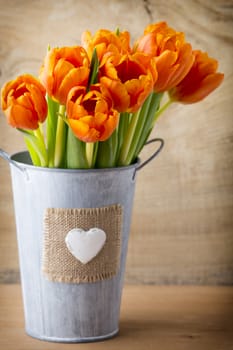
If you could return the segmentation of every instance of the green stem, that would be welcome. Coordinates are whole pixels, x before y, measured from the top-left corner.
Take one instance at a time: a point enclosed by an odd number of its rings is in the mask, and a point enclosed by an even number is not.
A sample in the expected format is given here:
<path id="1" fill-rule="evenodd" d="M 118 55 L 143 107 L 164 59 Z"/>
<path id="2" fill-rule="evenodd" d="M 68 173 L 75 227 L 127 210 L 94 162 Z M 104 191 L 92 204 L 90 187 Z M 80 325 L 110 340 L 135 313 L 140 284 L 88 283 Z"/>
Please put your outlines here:
<path id="1" fill-rule="evenodd" d="M 58 112 L 59 104 L 53 100 L 48 96 L 47 95 L 48 110 L 48 114 L 46 122 L 46 130 L 47 142 L 48 162 L 48 166 L 50 167 L 54 167 L 54 159 L 55 147 L 56 133 L 58 116 Z"/>
<path id="2" fill-rule="evenodd" d="M 90 168 L 94 167 L 93 166 L 93 162 L 94 148 L 94 143 L 92 142 L 87 142 L 86 145 L 86 156 L 89 169 Z"/>
<path id="3" fill-rule="evenodd" d="M 121 153 L 123 144 L 125 139 L 129 124 L 130 118 L 130 114 L 127 112 L 125 112 L 120 114 L 120 118 L 119 123 L 117 130 L 117 143 L 116 158 L 115 165 L 118 164 L 119 160 L 119 157 Z"/>
<path id="4" fill-rule="evenodd" d="M 173 101 L 172 100 L 168 100 L 158 111 L 155 115 L 153 122 L 152 129 L 154 125 L 157 120 L 162 113 L 171 105 Z"/>
<path id="5" fill-rule="evenodd" d="M 128 165 L 126 161 L 127 161 L 127 158 L 131 144 L 133 139 L 137 124 L 140 112 L 141 111 L 137 111 L 137 112 L 133 114 L 130 122 L 128 130 L 126 136 L 125 143 L 123 144 L 119 159 L 118 165 L 122 166 L 127 165 Z"/>
<path id="6" fill-rule="evenodd" d="M 65 107 L 64 105 L 60 105 L 59 110 L 59 114 L 57 124 L 56 136 L 55 149 L 54 162 L 54 166 L 57 168 L 63 167 L 65 164 L 65 158 L 66 144 L 66 140 L 67 126 L 63 119 L 65 115 Z"/>

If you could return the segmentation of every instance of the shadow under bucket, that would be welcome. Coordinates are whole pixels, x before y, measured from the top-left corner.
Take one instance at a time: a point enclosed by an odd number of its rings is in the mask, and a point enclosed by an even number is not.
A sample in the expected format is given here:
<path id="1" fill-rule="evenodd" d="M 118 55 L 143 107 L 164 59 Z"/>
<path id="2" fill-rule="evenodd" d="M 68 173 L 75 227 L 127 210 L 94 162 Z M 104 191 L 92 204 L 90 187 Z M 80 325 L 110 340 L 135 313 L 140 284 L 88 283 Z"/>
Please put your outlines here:
<path id="1" fill-rule="evenodd" d="M 159 148 L 148 160 L 141 164 L 138 162 L 130 166 L 115 168 L 83 170 L 42 168 L 31 165 L 28 153 L 24 152 L 18 153 L 10 157 L 5 152 L 0 150 L 0 155 L 9 161 L 11 170 L 18 244 L 25 319 L 25 327 L 28 334 L 38 339 L 59 342 L 90 342 L 110 338 L 117 334 L 119 327 L 119 316 L 126 258 L 135 186 L 135 173 L 156 156 L 163 147 L 163 139 L 154 139 L 149 142 L 160 142 Z M 47 210 L 65 210 L 72 212 L 81 208 L 92 209 L 115 206 L 122 208 L 120 236 L 119 265 L 117 271 L 109 278 L 105 278 L 94 282 L 70 283 L 51 280 L 45 276 L 42 270 L 44 246 L 44 218 Z M 107 242 L 109 232 L 106 232 Z M 98 259 L 98 254 L 93 260 Z M 59 263 L 59 253 L 57 259 Z"/>

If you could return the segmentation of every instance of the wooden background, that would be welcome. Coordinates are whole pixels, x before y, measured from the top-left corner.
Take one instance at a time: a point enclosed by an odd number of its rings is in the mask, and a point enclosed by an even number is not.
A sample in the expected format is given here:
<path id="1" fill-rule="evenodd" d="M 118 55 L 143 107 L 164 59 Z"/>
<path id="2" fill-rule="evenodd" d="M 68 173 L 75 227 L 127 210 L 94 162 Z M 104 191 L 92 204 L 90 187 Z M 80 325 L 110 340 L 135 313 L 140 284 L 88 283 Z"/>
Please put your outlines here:
<path id="1" fill-rule="evenodd" d="M 162 154 L 151 164 L 141 171 L 137 179 L 137 185 L 126 275 L 126 281 L 134 283 L 179 284 L 233 284 L 233 117 L 232 113 L 233 69 L 233 0 L 158 0 L 88 0 L 84 1 L 68 0 L 0 0 L 0 85 L 19 74 L 27 72 L 37 74 L 48 44 L 52 46 L 71 45 L 79 43 L 81 33 L 86 29 L 94 31 L 100 28 L 114 29 L 118 26 L 131 32 L 133 39 L 137 38 L 148 23 L 165 20 L 176 29 L 184 32 L 194 48 L 205 50 L 220 61 L 220 71 L 225 72 L 225 80 L 221 87 L 204 101 L 198 104 L 190 106 L 173 105 L 158 122 L 153 136 L 163 137 L 166 143 Z M 9 169 L 5 161 L 0 158 L 0 281 L 14 282 L 18 277 L 18 261 Z M 21 135 L 7 125 L 2 113 L 0 119 L 0 147 L 11 153 L 23 149 L 24 145 Z M 141 157 L 145 158 L 153 151 L 149 146 Z"/>

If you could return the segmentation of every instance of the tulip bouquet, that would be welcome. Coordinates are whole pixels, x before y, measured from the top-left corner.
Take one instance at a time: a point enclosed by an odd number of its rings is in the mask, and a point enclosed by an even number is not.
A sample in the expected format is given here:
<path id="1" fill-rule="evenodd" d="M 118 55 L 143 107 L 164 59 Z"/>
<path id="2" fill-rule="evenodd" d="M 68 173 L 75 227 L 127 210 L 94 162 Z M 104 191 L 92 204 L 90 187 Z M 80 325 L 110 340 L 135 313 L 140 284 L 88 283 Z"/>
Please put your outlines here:
<path id="1" fill-rule="evenodd" d="M 37 166 L 63 168 L 96 168 L 125 166 L 134 162 L 145 144 L 158 118 L 171 103 L 176 102 L 188 104 L 200 101 L 221 84 L 224 75 L 217 72 L 218 62 L 200 50 L 193 50 L 191 44 L 186 42 L 184 34 L 171 28 L 163 21 L 146 27 L 142 36 L 131 46 L 129 32 L 99 30 L 93 35 L 87 31 L 82 34 L 82 46 L 55 48 L 49 48 L 39 73 L 39 79 L 27 74 L 20 76 L 4 85 L 1 92 L 1 105 L 9 123 L 23 134 L 33 164 Z"/>

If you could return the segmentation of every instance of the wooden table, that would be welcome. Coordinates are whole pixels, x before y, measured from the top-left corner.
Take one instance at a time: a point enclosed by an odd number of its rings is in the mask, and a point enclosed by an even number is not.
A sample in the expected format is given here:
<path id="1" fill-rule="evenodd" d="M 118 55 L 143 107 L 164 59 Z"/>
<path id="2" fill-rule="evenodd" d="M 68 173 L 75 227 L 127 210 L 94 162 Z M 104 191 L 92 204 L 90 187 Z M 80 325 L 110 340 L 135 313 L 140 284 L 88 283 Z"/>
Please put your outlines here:
<path id="1" fill-rule="evenodd" d="M 125 286 L 123 296 L 120 326 L 120 332 L 118 336 L 108 341 L 89 344 L 63 344 L 44 342 L 31 338 L 24 333 L 23 311 L 20 285 L 16 284 L 0 285 L 0 349 L 7 350 L 62 350 L 78 349 L 97 350 L 131 350 L 155 350 L 187 350 L 233 350 L 233 287 L 209 287 L 177 286 Z"/>

